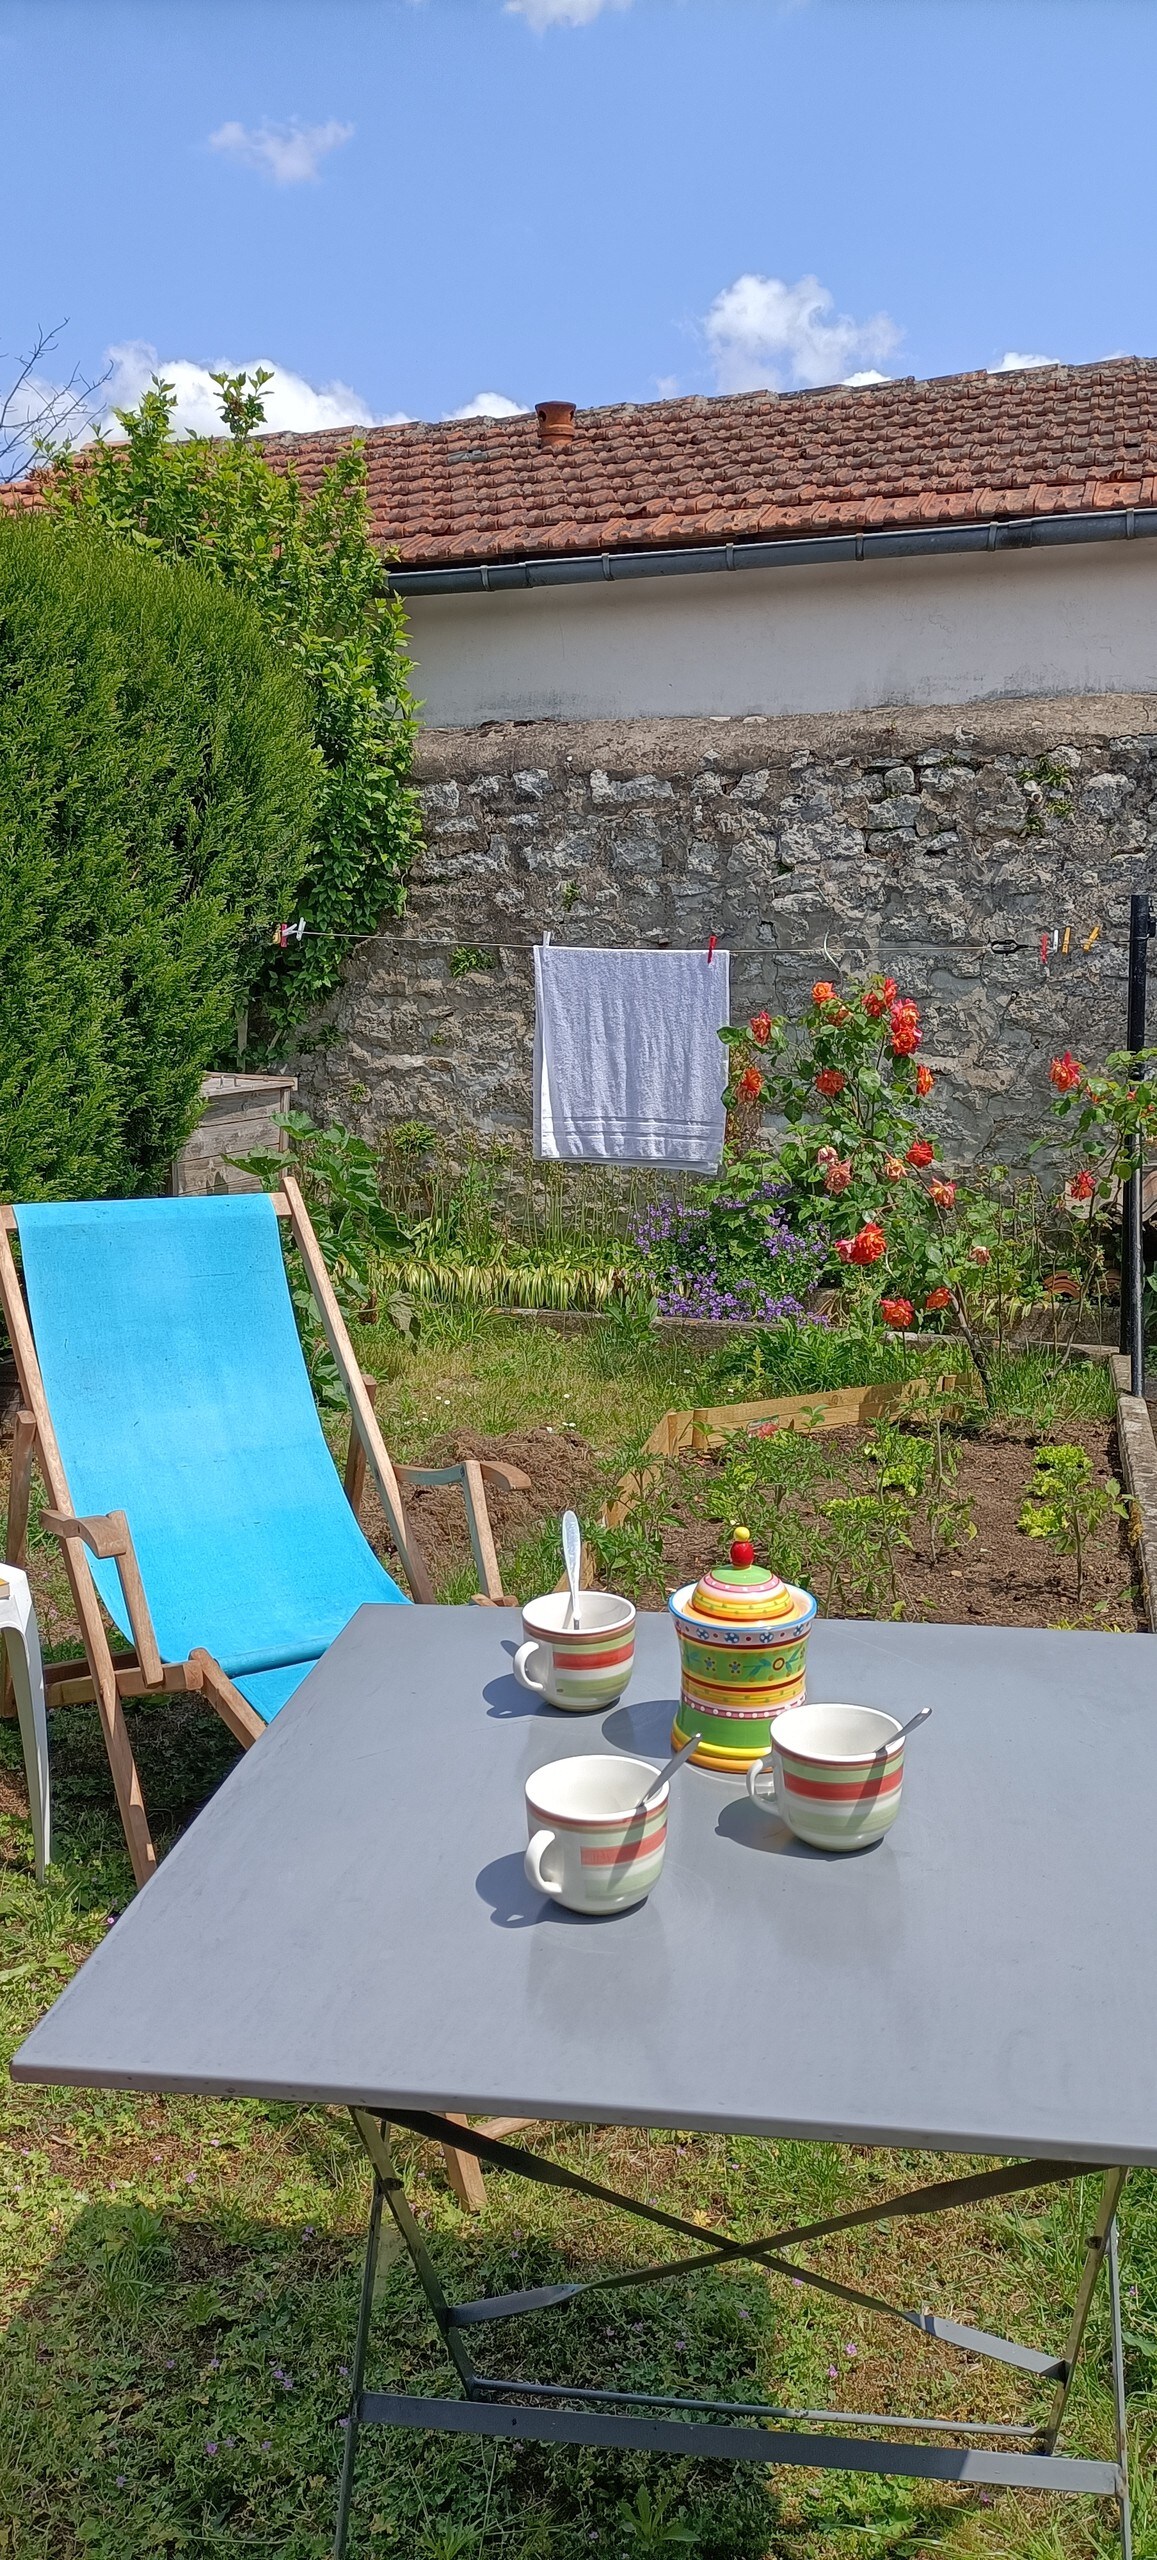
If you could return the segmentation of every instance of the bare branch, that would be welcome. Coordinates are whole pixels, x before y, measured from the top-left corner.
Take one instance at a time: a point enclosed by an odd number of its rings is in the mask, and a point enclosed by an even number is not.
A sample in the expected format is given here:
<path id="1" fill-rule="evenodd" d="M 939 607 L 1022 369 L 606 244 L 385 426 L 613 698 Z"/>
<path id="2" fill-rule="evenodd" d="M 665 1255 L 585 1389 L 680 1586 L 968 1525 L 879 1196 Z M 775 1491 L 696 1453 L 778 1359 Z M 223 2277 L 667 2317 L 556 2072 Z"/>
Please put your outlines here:
<path id="1" fill-rule="evenodd" d="M 89 378 L 78 365 L 62 383 L 46 377 L 41 369 L 45 359 L 53 353 L 68 323 L 63 321 L 48 329 L 39 329 L 29 350 L 11 358 L 0 352 L 0 369 L 10 364 L 16 368 L 6 381 L 0 371 L 0 485 L 20 479 L 41 459 L 70 446 L 77 434 L 91 434 L 100 405 L 95 398 L 111 377 L 111 363 L 99 377 Z"/>

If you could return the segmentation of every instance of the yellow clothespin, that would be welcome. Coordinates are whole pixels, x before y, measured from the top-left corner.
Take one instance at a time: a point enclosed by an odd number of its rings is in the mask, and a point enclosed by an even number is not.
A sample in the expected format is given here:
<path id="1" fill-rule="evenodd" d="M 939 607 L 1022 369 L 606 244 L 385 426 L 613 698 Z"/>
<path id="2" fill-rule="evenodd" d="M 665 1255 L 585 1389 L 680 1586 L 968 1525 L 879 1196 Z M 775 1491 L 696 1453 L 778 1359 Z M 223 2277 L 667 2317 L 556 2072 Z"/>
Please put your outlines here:
<path id="1" fill-rule="evenodd" d="M 1066 923 L 1061 943 L 1061 956 L 1069 956 L 1071 942 L 1071 926 Z"/>
<path id="2" fill-rule="evenodd" d="M 1092 930 L 1081 946 L 1086 954 L 1091 950 L 1099 938 L 1101 931 L 1101 926 L 1099 922 L 1094 925 Z"/>

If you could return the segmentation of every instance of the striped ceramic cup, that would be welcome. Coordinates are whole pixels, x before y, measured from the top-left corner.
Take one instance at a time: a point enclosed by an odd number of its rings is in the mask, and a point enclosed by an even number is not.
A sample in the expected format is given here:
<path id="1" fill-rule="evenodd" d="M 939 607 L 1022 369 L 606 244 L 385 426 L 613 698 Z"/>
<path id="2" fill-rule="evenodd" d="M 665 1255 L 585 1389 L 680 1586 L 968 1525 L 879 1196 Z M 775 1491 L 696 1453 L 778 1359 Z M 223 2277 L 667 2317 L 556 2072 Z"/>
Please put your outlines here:
<path id="1" fill-rule="evenodd" d="M 666 1846 L 669 1783 L 659 1788 L 653 1806 L 638 1809 L 661 1773 L 654 1763 L 621 1755 L 590 1754 L 559 1760 L 539 1769 L 526 1781 L 525 1794 L 529 1839 L 524 1861 L 526 1878 L 537 1890 L 579 1912 L 604 1916 L 643 1900 L 660 1875 Z"/>
<path id="2" fill-rule="evenodd" d="M 747 1790 L 756 1802 L 770 1802 L 796 1835 L 817 1848 L 843 1851 L 869 1846 L 890 1827 L 900 1806 L 905 1743 L 898 1721 L 883 1711 L 848 1703 L 810 1703 L 783 1710 L 771 1724 L 771 1760 L 762 1760 L 748 1771 Z"/>
<path id="3" fill-rule="evenodd" d="M 619 1698 L 629 1681 L 634 1661 L 636 1610 L 628 1600 L 606 1592 L 584 1591 L 579 1593 L 579 1626 L 572 1630 L 569 1592 L 551 1593 L 528 1603 L 521 1612 L 525 1640 L 515 1655 L 513 1669 L 520 1684 L 555 1706 L 577 1712 L 605 1710 Z"/>

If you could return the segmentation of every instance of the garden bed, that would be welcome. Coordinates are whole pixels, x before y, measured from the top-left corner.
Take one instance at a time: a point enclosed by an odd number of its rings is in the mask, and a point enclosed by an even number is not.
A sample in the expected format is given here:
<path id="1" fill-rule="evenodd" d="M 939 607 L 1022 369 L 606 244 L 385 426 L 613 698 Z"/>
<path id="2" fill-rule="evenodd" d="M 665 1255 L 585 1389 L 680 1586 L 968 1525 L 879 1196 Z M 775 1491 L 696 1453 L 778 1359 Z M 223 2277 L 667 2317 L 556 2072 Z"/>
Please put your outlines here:
<path id="1" fill-rule="evenodd" d="M 504 1458 L 532 1476 L 530 1492 L 489 1497 L 507 1586 L 526 1599 L 533 1587 L 552 1588 L 559 1570 L 557 1525 L 563 1507 L 574 1506 L 585 1524 L 599 1584 L 621 1590 L 645 1608 L 664 1608 L 668 1593 L 719 1559 L 738 1517 L 754 1529 L 761 1556 L 816 1590 L 824 1614 L 1034 1627 L 1077 1625 L 1120 1631 L 1143 1631 L 1147 1624 L 1125 1523 L 1109 1516 L 1090 1537 L 1078 1604 L 1074 1562 L 1018 1528 L 1038 1445 L 1046 1435 L 1000 1420 L 978 1430 L 942 1425 L 942 1448 L 949 1479 L 939 1530 L 924 1499 L 880 1495 L 879 1428 L 873 1423 L 829 1431 L 808 1443 L 797 1488 L 780 1494 L 774 1445 L 743 1433 L 722 1450 L 691 1450 L 650 1461 L 637 1497 L 612 1529 L 596 1526 L 604 1474 L 591 1447 L 573 1431 L 449 1436 L 437 1455 Z M 415 1501 L 415 1523 L 440 1591 L 454 1590 L 470 1574 L 460 1506 L 452 1492 L 440 1490 Z M 1101 1416 L 1066 1420 L 1050 1437 L 1086 1451 L 1096 1486 L 1121 1479 L 1115 1421 Z M 838 1516 L 835 1554 L 826 1505 L 850 1503 L 872 1507 Z M 899 1434 L 917 1452 L 928 1443 L 915 1427 Z"/>

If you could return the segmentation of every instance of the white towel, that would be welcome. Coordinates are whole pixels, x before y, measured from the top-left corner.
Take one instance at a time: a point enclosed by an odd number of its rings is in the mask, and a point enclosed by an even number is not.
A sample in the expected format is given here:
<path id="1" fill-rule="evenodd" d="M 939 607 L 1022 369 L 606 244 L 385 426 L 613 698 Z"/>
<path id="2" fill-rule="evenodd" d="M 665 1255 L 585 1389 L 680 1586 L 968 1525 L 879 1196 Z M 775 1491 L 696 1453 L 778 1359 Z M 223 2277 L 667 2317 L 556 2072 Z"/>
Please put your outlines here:
<path id="1" fill-rule="evenodd" d="M 722 1094 L 729 1063 L 718 1033 L 729 1020 L 729 954 L 717 948 L 709 962 L 705 951 L 578 949 L 546 945 L 535 948 L 534 1152 L 538 1158 L 578 1162 L 617 1162 L 710 1172 L 720 1163 L 726 1129 Z"/>

